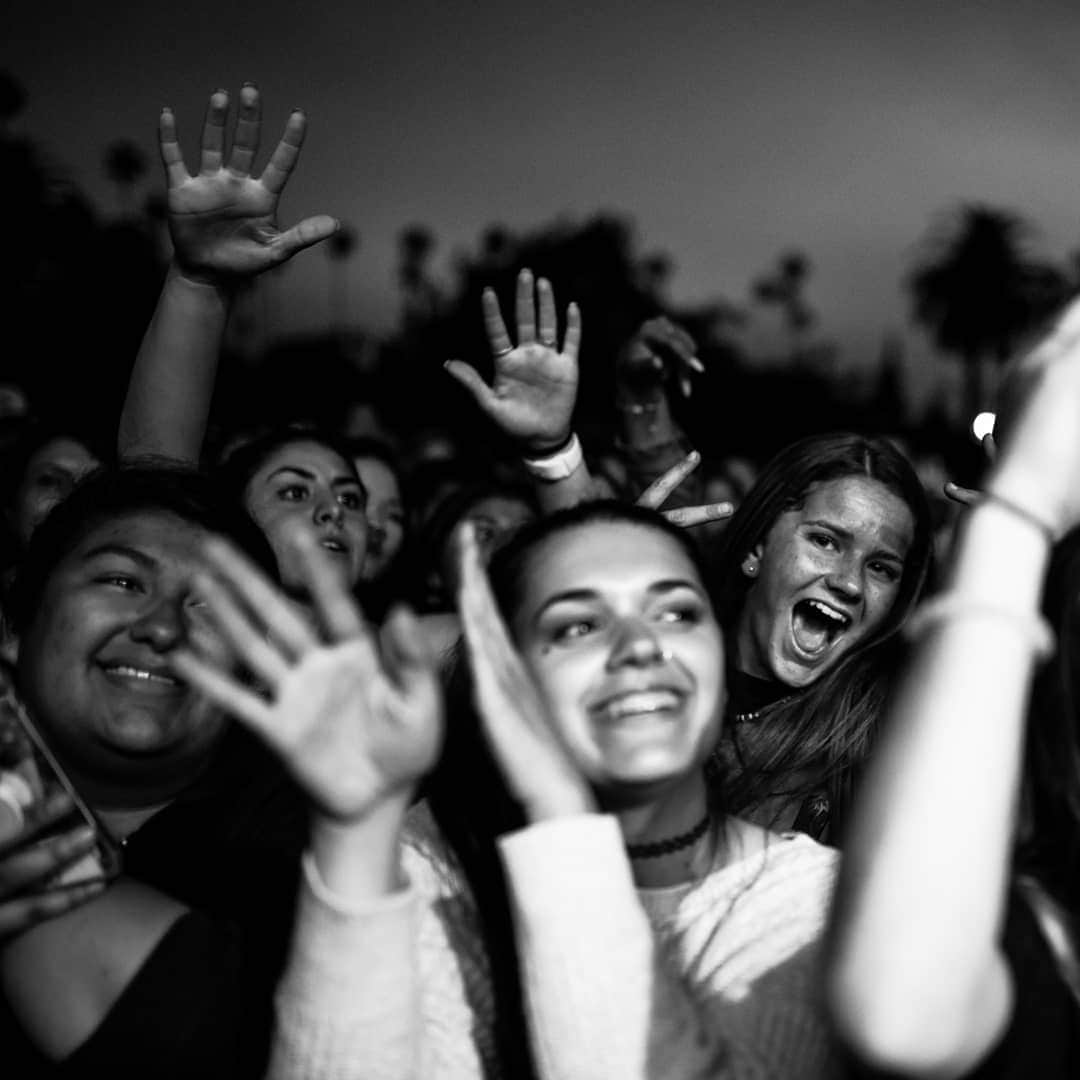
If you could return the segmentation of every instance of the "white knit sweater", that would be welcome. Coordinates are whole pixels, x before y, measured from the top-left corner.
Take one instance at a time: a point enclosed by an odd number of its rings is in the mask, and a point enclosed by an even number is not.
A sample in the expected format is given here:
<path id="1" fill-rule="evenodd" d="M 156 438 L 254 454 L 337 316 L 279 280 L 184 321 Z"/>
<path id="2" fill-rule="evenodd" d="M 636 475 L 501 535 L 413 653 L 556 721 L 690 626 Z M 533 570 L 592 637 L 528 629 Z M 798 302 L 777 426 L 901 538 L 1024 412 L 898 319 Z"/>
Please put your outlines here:
<path id="1" fill-rule="evenodd" d="M 503 839 L 499 844 L 512 888 L 525 993 L 537 1066 L 542 1080 L 717 1080 L 763 1078 L 810 1080 L 829 1075 L 832 1062 L 816 977 L 816 943 L 823 928 L 838 855 L 804 837 L 773 837 L 764 852 L 723 867 L 685 890 L 635 890 L 617 821 L 609 816 L 587 815 L 535 825 Z M 278 1022 L 271 1076 L 276 1080 L 475 1080 L 496 1075 L 491 1038 L 491 989 L 471 902 L 424 812 L 412 815 L 404 861 L 411 884 L 406 892 L 341 914 L 320 902 L 306 885 L 302 893 L 291 961 L 278 993 Z"/>

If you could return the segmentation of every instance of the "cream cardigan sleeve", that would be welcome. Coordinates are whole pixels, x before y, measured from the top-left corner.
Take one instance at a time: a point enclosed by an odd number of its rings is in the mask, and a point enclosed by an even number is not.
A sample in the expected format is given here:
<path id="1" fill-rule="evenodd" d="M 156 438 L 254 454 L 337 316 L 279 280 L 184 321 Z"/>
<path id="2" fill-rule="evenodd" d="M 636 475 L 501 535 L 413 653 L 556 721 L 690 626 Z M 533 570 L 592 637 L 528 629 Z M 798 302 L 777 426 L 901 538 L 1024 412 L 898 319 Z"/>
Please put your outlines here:
<path id="1" fill-rule="evenodd" d="M 403 864 L 410 883 L 408 889 L 370 904 L 350 905 L 347 913 L 323 902 L 304 876 L 291 955 L 276 997 L 277 1020 L 269 1080 L 479 1080 L 492 1075 L 491 988 L 469 901 L 452 869 L 425 844 L 404 846 Z"/>
<path id="2" fill-rule="evenodd" d="M 727 1077 L 724 1046 L 703 1022 L 687 987 L 667 967 L 636 893 L 617 820 L 595 814 L 563 818 L 535 825 L 503 838 L 499 845 L 511 888 L 526 1002 L 536 1063 L 542 1080 L 690 1080 Z"/>

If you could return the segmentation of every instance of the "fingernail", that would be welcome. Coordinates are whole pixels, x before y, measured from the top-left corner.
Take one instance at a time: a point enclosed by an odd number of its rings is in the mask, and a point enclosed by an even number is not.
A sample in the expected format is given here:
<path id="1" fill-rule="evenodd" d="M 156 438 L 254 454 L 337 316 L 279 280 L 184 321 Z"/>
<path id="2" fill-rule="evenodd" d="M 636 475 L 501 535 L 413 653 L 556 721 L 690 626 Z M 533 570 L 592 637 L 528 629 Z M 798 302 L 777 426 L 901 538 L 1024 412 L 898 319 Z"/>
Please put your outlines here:
<path id="1" fill-rule="evenodd" d="M 242 88 L 249 88 L 258 89 L 255 83 L 251 81 L 244 81 L 242 84 Z"/>
<path id="2" fill-rule="evenodd" d="M 700 453 L 696 450 L 692 450 L 687 456 L 687 463 L 696 463 L 700 461 L 701 457 Z"/>
<path id="3" fill-rule="evenodd" d="M 70 839 L 71 845 L 80 847 L 92 843 L 97 833 L 89 826 L 84 825 L 75 830 L 71 835 Z"/>

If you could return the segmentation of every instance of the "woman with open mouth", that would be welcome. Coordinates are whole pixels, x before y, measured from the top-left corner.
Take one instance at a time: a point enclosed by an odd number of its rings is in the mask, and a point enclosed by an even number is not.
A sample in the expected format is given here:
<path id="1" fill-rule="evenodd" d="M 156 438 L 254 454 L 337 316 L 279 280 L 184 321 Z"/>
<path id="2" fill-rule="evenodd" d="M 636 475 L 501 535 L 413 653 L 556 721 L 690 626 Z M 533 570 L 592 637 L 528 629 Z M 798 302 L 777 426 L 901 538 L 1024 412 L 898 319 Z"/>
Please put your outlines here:
<path id="1" fill-rule="evenodd" d="M 931 562 L 931 515 L 921 484 L 906 458 L 886 440 L 842 433 L 809 437 L 786 448 L 769 463 L 728 524 L 716 554 L 718 607 L 729 644 L 728 726 L 715 760 L 731 808 L 773 828 L 796 828 L 835 839 L 856 770 L 868 751 L 896 657 L 890 639 L 913 607 Z"/>

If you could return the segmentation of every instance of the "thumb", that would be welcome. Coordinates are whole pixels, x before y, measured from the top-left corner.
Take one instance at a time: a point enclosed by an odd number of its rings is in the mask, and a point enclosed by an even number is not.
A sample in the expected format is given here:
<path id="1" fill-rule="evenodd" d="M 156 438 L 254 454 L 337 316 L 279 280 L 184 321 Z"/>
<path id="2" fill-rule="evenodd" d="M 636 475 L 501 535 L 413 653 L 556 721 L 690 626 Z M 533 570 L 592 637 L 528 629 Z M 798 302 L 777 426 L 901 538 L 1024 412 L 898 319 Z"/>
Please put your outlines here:
<path id="1" fill-rule="evenodd" d="M 325 215 L 318 215 L 303 220 L 280 235 L 277 245 L 281 261 L 285 261 L 300 251 L 326 240 L 340 229 L 340 222 L 335 218 Z"/>
<path id="2" fill-rule="evenodd" d="M 385 668 L 392 681 L 401 689 L 411 676 L 432 671 L 437 664 L 428 647 L 418 619 L 412 611 L 403 605 L 397 605 L 387 617 L 379 634 Z"/>
<path id="3" fill-rule="evenodd" d="M 465 387 L 481 409 L 488 413 L 492 413 L 495 400 L 495 395 L 474 367 L 460 360 L 452 359 L 445 362 L 444 368 L 448 374 Z"/>

